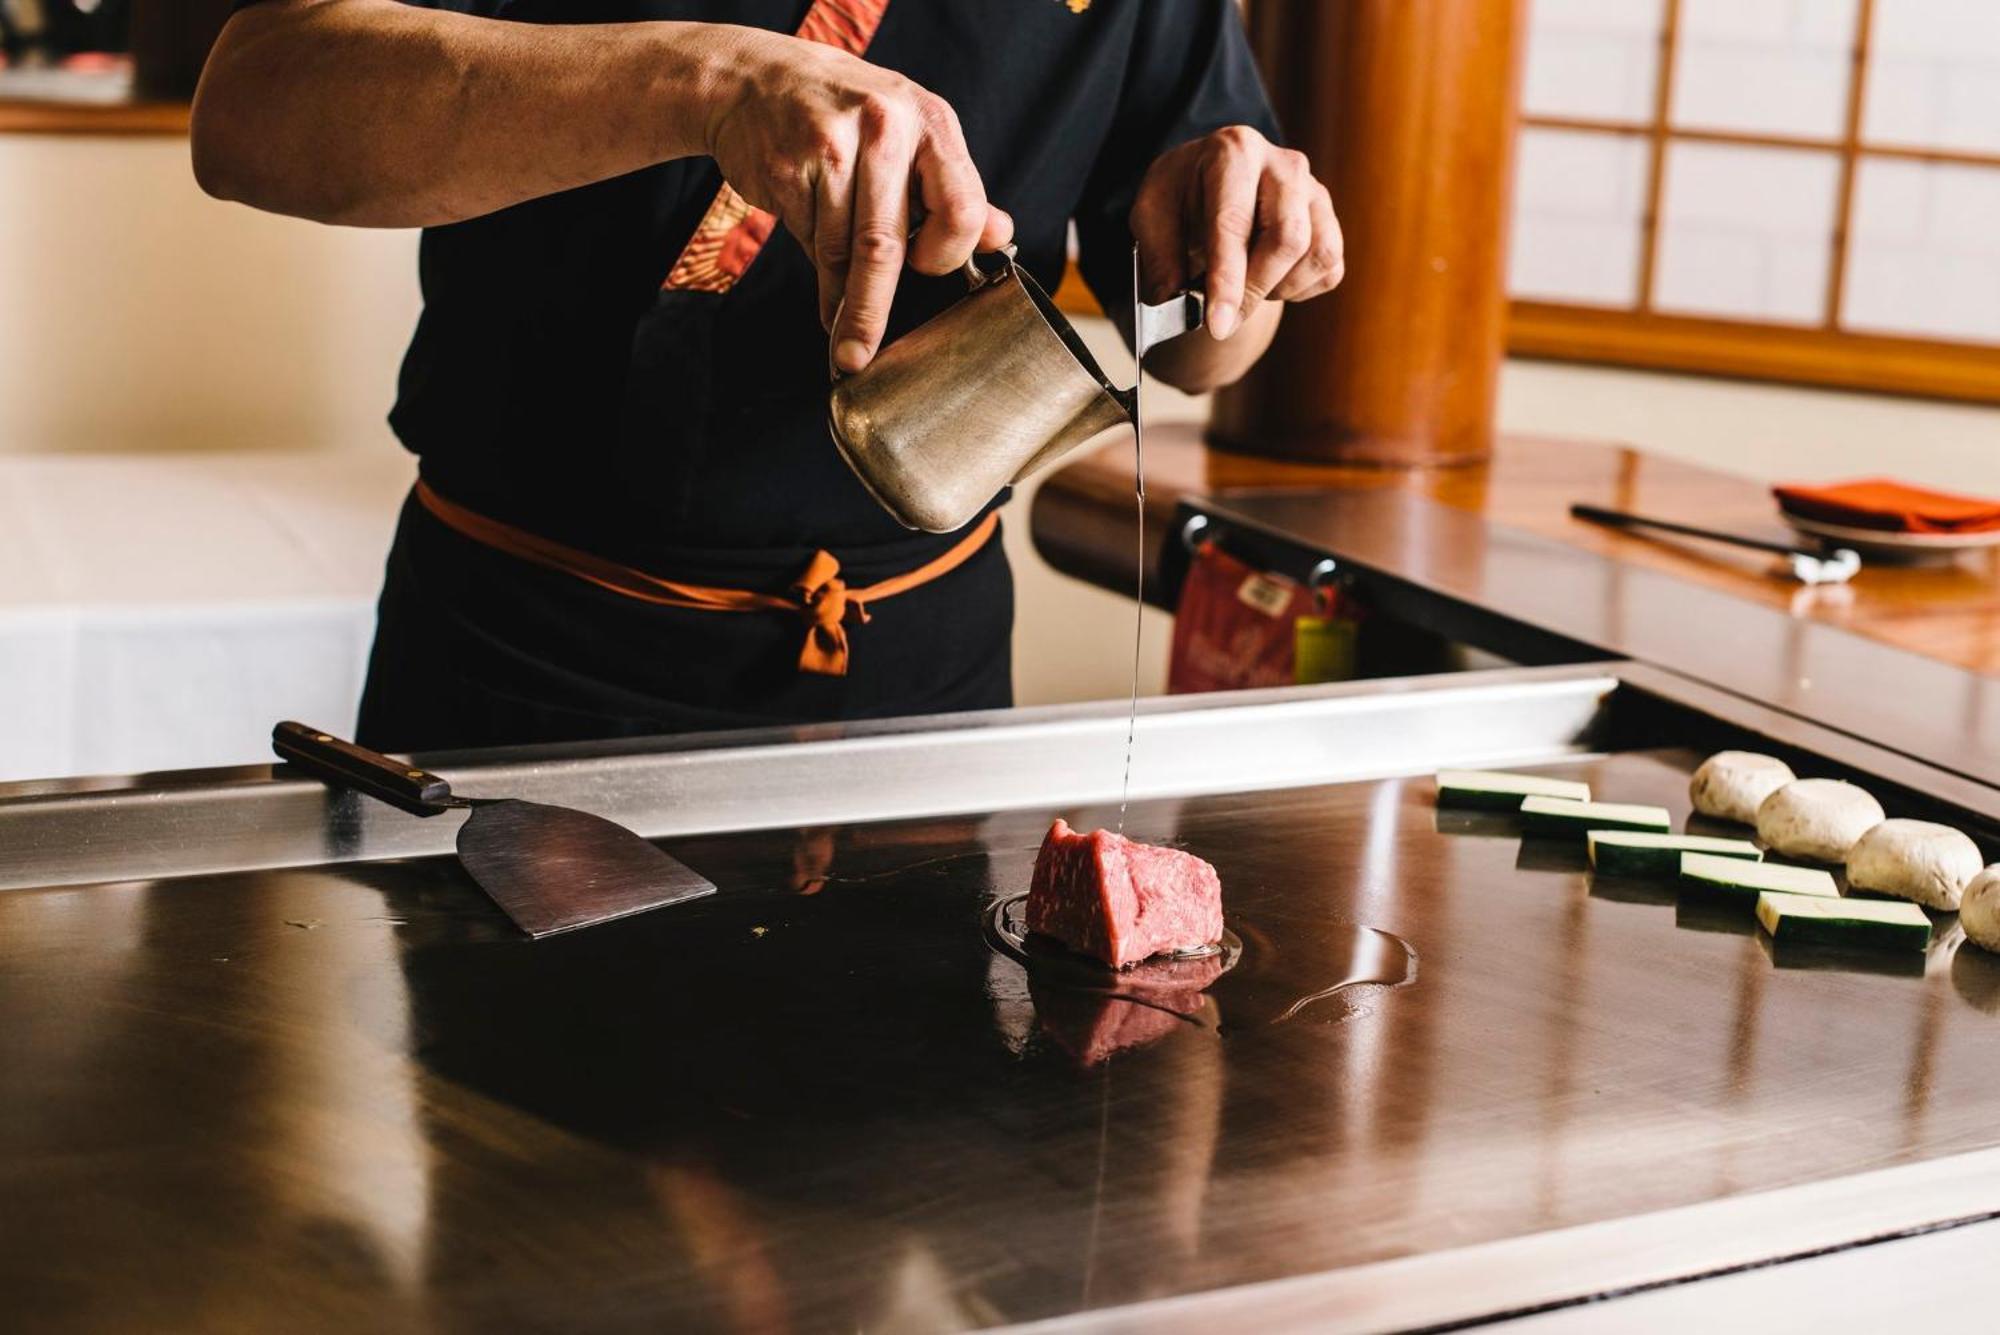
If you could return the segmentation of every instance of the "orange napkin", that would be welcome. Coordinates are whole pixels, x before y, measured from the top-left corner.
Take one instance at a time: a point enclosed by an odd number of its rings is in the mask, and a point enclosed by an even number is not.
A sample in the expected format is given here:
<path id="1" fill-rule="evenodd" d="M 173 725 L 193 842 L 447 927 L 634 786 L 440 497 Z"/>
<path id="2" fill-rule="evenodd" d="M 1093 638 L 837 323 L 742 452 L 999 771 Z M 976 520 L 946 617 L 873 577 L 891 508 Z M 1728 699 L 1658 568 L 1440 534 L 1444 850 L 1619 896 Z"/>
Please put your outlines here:
<path id="1" fill-rule="evenodd" d="M 1885 479 L 1864 479 L 1822 486 L 1782 485 L 1772 488 L 1781 509 L 1795 516 L 1849 527 L 1915 533 L 1968 533 L 2000 529 L 2000 501 L 1928 490 Z"/>

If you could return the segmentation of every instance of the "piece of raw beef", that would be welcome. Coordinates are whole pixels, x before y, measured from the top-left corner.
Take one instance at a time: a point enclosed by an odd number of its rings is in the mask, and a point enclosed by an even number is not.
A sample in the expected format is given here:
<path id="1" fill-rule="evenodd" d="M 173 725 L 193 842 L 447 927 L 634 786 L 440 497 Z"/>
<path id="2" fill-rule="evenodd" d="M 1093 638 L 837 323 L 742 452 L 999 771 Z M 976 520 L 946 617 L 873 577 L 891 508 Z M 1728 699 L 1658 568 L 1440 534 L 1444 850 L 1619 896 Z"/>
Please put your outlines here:
<path id="1" fill-rule="evenodd" d="M 1037 858 L 1027 904 L 1027 929 L 1057 940 L 1069 948 L 1120 969 L 1160 953 L 1199 948 L 1220 941 L 1223 926 L 1219 877 L 1214 867 L 1194 855 L 1175 849 L 1143 844 L 1102 829 L 1082 835 L 1057 818 L 1046 837 Z"/>

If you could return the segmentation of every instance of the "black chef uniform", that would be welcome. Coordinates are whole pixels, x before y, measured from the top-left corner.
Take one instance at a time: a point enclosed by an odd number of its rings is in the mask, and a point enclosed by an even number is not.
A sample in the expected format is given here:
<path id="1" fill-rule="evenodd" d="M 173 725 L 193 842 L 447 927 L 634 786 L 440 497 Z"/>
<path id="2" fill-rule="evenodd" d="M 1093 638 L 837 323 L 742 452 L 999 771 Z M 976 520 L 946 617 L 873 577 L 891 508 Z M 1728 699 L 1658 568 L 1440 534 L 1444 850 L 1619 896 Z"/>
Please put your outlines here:
<path id="1" fill-rule="evenodd" d="M 405 361 L 391 423 L 434 492 L 478 515 L 669 580 L 741 590 L 784 591 L 817 550 L 832 552 L 851 588 L 924 566 L 960 539 L 905 531 L 870 498 L 831 445 L 825 420 L 828 353 L 811 262 L 781 225 L 729 292 L 663 291 L 663 281 L 722 184 L 714 162 L 699 157 L 665 164 L 425 232 L 420 253 L 424 310 Z M 871 606 L 869 623 L 851 627 L 851 659 L 844 676 L 799 671 L 801 620 L 784 612 L 727 613 L 651 605 L 469 539 L 413 501 L 405 508 L 389 563 L 358 735 L 367 745 L 406 750 L 565 740 L 1006 706 L 1011 700 L 1012 577 L 997 539 L 945 576 Z M 1232 123 L 1277 133 L 1232 0 L 891 0 L 865 57 L 944 97 L 956 110 L 990 199 L 1013 216 L 1021 261 L 1047 287 L 1059 280 L 1074 219 L 1084 277 L 1111 310 L 1130 302 L 1128 210 L 1145 171 L 1164 150 Z M 441 7 L 530 24 L 692 19 L 797 31 L 809 0 L 454 0 Z M 892 340 L 962 294 L 963 280 L 904 273 L 888 331 Z"/>

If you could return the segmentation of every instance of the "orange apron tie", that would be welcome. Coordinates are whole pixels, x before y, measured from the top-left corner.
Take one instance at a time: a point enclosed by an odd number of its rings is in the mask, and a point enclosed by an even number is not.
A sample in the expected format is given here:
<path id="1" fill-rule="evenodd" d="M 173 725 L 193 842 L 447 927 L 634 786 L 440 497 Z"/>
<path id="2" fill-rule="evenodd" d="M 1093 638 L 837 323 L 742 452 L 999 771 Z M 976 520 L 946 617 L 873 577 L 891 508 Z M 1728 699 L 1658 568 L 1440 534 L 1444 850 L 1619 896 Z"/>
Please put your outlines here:
<path id="1" fill-rule="evenodd" d="M 859 622 L 864 623 L 869 619 L 865 604 L 853 600 L 844 581 L 838 577 L 839 563 L 829 552 L 817 551 L 792 589 L 811 621 L 800 662 L 801 671 L 843 676 L 849 649 L 845 623 L 851 609 Z"/>
<path id="2" fill-rule="evenodd" d="M 917 588 L 952 571 L 982 549 L 998 529 L 998 513 L 990 513 L 951 548 L 926 564 L 861 589 L 850 589 L 840 577 L 840 563 L 829 551 L 816 551 L 787 595 L 697 585 L 664 579 L 554 541 L 479 514 L 445 499 L 420 480 L 415 487 L 417 498 L 428 512 L 459 534 L 514 557 L 577 577 L 598 587 L 654 605 L 722 612 L 783 611 L 802 618 L 807 629 L 799 660 L 800 671 L 841 677 L 847 673 L 850 649 L 846 625 L 869 622 L 868 604 Z"/>

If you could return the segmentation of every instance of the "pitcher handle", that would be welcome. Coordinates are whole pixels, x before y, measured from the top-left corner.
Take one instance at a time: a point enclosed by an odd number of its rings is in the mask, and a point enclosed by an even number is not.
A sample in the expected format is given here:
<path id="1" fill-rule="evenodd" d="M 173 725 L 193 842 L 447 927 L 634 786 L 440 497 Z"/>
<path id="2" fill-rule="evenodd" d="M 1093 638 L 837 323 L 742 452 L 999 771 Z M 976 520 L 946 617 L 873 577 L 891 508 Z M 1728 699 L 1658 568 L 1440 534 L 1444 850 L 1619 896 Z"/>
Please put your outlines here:
<path id="1" fill-rule="evenodd" d="M 979 265 L 980 252 L 970 255 L 960 271 L 967 283 L 968 293 L 975 292 L 1011 274 L 1017 264 L 1017 245 L 1011 242 L 990 253 L 1001 255 L 1005 264 L 999 269 L 989 273 Z M 831 383 L 837 383 L 850 374 L 840 370 L 833 362 L 833 342 L 829 337 L 828 350 L 828 366 Z M 835 322 L 837 326 L 839 313 L 837 308 Z"/>
<path id="2" fill-rule="evenodd" d="M 969 256 L 961 271 L 967 282 L 969 291 L 975 291 L 1008 275 L 1017 264 L 1017 244 L 1010 242 L 989 253 L 1000 254 L 1004 260 L 1003 268 L 990 273 L 979 266 L 979 251 Z"/>

